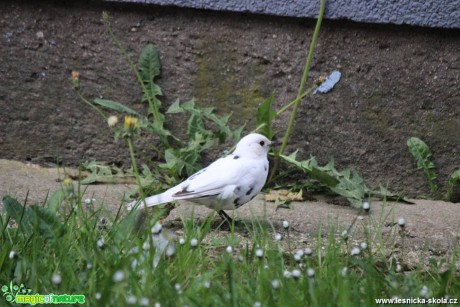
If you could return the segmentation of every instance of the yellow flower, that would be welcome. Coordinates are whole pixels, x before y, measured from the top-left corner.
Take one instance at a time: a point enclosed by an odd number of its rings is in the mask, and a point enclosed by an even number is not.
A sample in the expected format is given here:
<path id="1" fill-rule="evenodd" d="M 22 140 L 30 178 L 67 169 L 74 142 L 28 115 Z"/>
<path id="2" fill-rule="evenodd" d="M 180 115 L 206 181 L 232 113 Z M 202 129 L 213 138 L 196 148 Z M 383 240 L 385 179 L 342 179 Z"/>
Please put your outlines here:
<path id="1" fill-rule="evenodd" d="M 137 117 L 129 116 L 125 116 L 124 123 L 124 127 L 127 129 L 134 129 L 138 127 L 138 119 Z"/>
<path id="2" fill-rule="evenodd" d="M 68 177 L 66 177 L 63 181 L 64 185 L 67 185 L 68 186 L 72 184 L 72 180 Z"/>
<path id="3" fill-rule="evenodd" d="M 108 117 L 107 122 L 109 126 L 109 127 L 113 127 L 118 123 L 118 119 L 117 117 L 112 115 L 113 116 Z"/>

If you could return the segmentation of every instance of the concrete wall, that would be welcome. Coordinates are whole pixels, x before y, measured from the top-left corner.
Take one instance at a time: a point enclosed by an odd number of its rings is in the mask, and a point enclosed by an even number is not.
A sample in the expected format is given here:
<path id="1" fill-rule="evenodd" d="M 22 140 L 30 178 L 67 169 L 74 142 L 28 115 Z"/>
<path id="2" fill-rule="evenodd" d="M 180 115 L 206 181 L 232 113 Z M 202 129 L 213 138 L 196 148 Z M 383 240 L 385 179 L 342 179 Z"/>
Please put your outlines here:
<path id="1" fill-rule="evenodd" d="M 70 75 L 71 70 L 80 70 L 83 90 L 88 98 L 103 97 L 120 101 L 141 112 L 147 108 L 140 101 L 140 90 L 128 66 L 109 38 L 101 19 L 101 12 L 106 9 L 111 15 L 114 31 L 133 58 L 137 58 L 143 47 L 149 42 L 155 42 L 161 54 L 162 72 L 158 81 L 164 92 L 163 102 L 166 107 L 177 99 L 185 100 L 195 97 L 198 105 L 215 107 L 220 114 L 234 113 L 232 124 L 247 122 L 247 131 L 255 126 L 254 117 L 258 104 L 273 92 L 276 96 L 276 108 L 280 108 L 295 97 L 314 25 L 314 21 L 268 16 L 110 3 L 37 1 L 2 1 L 0 23 L 0 158 L 16 159 L 45 164 L 60 161 L 66 165 L 76 165 L 83 160 L 96 160 L 128 165 L 129 157 L 124 142 L 114 142 L 112 133 L 98 115 L 80 101 L 71 88 Z M 381 183 L 391 189 L 414 194 L 429 193 L 429 187 L 422 174 L 416 169 L 405 142 L 411 136 L 419 136 L 431 147 L 440 185 L 444 188 L 449 174 L 460 165 L 460 36 L 458 30 L 448 30 L 393 26 L 379 26 L 326 20 L 322 27 L 309 81 L 338 69 L 342 72 L 342 80 L 329 94 L 313 96 L 304 100 L 300 108 L 289 152 L 299 149 L 299 159 L 315 155 L 323 164 L 333 157 L 338 166 L 357 169 L 371 186 Z M 136 142 L 144 161 L 154 164 L 158 162 L 149 142 Z M 279 133 L 283 134 L 289 114 L 284 114 L 276 123 Z M 178 130 L 179 123 L 170 127 Z"/>
<path id="2" fill-rule="evenodd" d="M 399 0 L 395 1 L 381 0 L 326 0 L 325 18 L 329 19 L 346 20 L 371 23 L 389 23 L 401 25 L 403 24 L 430 27 L 453 28 L 460 28 L 460 0 Z M 301 0 L 297 1 L 283 0 L 254 0 L 250 1 L 244 0 L 230 1 L 224 0 L 122 0 L 112 0 L 112 1 L 144 3 L 213 10 L 221 11 L 244 12 L 281 16 L 315 18 L 318 13 L 320 0 Z"/>

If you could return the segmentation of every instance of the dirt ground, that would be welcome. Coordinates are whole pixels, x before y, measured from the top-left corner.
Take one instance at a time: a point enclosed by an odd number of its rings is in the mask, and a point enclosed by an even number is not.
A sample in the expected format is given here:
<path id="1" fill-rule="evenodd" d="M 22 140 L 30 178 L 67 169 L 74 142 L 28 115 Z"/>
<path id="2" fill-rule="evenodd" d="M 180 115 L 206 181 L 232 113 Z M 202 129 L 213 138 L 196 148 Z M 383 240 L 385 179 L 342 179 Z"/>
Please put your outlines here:
<path id="1" fill-rule="evenodd" d="M 315 196 L 315 200 L 299 202 L 293 202 L 291 209 L 277 208 L 274 203 L 265 201 L 263 195 L 259 195 L 257 198 L 234 212 L 236 220 L 250 223 L 255 220 L 265 223 L 268 229 L 281 233 L 286 239 L 287 233 L 282 224 L 284 220 L 290 222 L 289 247 L 284 239 L 284 246 L 291 249 L 309 247 L 314 247 L 320 228 L 326 235 L 333 227 L 339 236 L 357 219 L 350 232 L 350 246 L 357 246 L 366 239 L 377 242 L 386 241 L 398 250 L 398 257 L 405 268 L 409 270 L 426 263 L 430 257 L 444 257 L 450 255 L 455 246 L 460 242 L 460 209 L 459 204 L 427 200 L 414 200 L 414 205 L 377 201 L 372 201 L 369 213 L 361 212 L 351 207 L 332 204 L 328 199 L 320 195 Z M 7 194 L 16 197 L 22 203 L 28 193 L 28 205 L 42 202 L 48 194 L 58 189 L 65 175 L 63 169 L 45 168 L 32 164 L 26 164 L 15 161 L 0 159 L 0 198 Z M 97 205 L 105 206 L 114 213 L 120 205 L 123 194 L 133 186 L 126 184 L 88 185 L 83 198 L 94 198 Z M 203 220 L 214 211 L 185 203 L 174 209 L 165 221 L 165 226 L 171 228 L 178 237 L 182 232 L 180 220 L 193 214 L 198 220 Z M 207 240 L 222 238 L 229 232 L 221 229 L 214 229 L 208 236 Z M 401 230 L 397 224 L 398 218 L 404 218 L 406 222 L 404 230 L 404 243 Z M 238 228 L 235 234 L 245 241 L 246 232 Z M 66 172 L 76 174 L 75 170 L 67 169 Z"/>

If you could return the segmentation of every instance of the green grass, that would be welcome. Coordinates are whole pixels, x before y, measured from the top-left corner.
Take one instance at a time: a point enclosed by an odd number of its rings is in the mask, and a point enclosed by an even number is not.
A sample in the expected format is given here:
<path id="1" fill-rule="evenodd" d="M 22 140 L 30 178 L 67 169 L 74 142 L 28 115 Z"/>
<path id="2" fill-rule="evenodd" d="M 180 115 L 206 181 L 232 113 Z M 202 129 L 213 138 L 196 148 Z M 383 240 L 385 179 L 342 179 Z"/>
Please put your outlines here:
<path id="1" fill-rule="evenodd" d="M 344 240 L 332 230 L 326 234 L 318 233 L 317 245 L 312 244 L 312 254 L 302 256 L 300 262 L 294 258 L 294 252 L 283 251 L 279 241 L 274 240 L 274 230 L 269 224 L 254 222 L 248 225 L 236 227 L 238 231 L 244 231 L 248 243 L 242 242 L 234 229 L 224 238 L 202 242 L 212 232 L 218 232 L 212 219 L 199 222 L 193 219 L 187 219 L 182 222 L 184 244 L 179 244 L 179 238 L 174 239 L 174 254 L 169 256 L 162 254 L 157 256 L 153 244 L 145 244 L 154 237 L 150 229 L 155 223 L 155 218 L 147 218 L 142 226 L 133 212 L 124 217 L 85 205 L 78 196 L 63 201 L 64 208 L 55 213 L 45 208 L 35 215 L 10 198 L 4 198 L 10 209 L 14 204 L 19 211 L 11 213 L 18 220 L 13 224 L 5 209 L 1 214 L 0 243 L 0 282 L 2 287 L 11 283 L 32 289 L 32 293 L 49 294 L 82 294 L 86 296 L 86 306 L 154 306 L 156 302 L 164 306 L 258 306 L 311 306 L 374 306 L 376 298 L 445 297 L 458 298 L 460 293 L 460 281 L 452 263 L 441 272 L 434 261 L 429 269 L 419 269 L 409 272 L 396 272 L 396 262 L 384 256 L 390 254 L 380 242 L 374 244 L 369 236 L 366 249 L 362 249 L 358 255 L 351 255 L 352 239 Z M 44 212 L 55 215 L 56 219 L 48 217 L 39 221 L 38 217 L 46 216 Z M 455 263 L 457 257 L 455 253 L 447 262 Z M 196 247 L 190 246 L 194 237 L 198 243 Z M 159 259 L 157 266 L 152 266 L 156 255 Z M 292 276 L 296 269 L 300 271 L 300 277 Z M 1 306 L 7 304 L 4 296 L 0 301 Z M 263 255 L 259 258 L 257 250 L 261 250 Z M 232 252 L 226 251 L 231 244 Z"/>

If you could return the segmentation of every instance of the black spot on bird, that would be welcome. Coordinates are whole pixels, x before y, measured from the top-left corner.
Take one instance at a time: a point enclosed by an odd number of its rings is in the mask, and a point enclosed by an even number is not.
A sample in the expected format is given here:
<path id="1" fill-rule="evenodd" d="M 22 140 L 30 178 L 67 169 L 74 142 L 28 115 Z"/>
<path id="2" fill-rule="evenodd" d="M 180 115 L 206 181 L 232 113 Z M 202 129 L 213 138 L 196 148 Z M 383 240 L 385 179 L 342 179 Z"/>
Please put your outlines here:
<path id="1" fill-rule="evenodd" d="M 251 188 L 246 192 L 246 195 L 250 195 L 253 190 L 253 187 L 249 187 Z"/>
<path id="2" fill-rule="evenodd" d="M 267 171 L 267 166 L 264 166 L 264 170 Z"/>
<path id="3" fill-rule="evenodd" d="M 232 158 L 234 159 L 238 159 L 241 158 L 237 155 L 236 155 Z"/>
<path id="4" fill-rule="evenodd" d="M 256 194 L 255 194 L 249 199 L 252 200 L 255 198 Z"/>
<path id="5" fill-rule="evenodd" d="M 236 206 L 240 206 L 239 203 L 240 198 L 236 198 L 234 201 L 234 205 Z"/>

